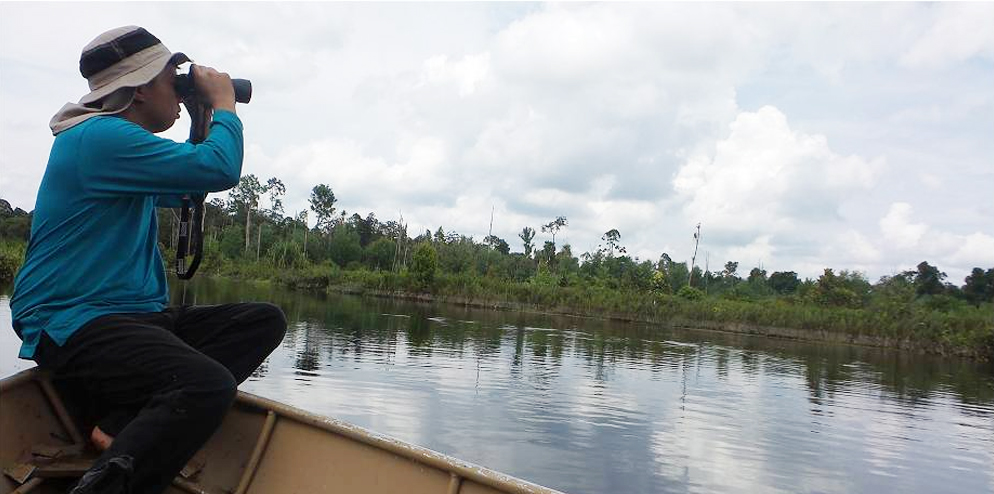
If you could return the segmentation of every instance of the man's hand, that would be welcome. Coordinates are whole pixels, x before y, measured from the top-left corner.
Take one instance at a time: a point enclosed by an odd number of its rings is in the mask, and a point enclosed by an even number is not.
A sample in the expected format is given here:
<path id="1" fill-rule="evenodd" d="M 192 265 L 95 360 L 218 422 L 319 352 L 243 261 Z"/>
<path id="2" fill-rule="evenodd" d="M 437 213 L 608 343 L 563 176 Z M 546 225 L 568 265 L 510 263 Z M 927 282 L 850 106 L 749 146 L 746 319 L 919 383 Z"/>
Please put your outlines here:
<path id="1" fill-rule="evenodd" d="M 197 91 L 214 110 L 224 110 L 235 112 L 235 96 L 233 87 L 230 76 L 226 73 L 219 72 L 213 68 L 197 65 L 192 65 L 191 70 L 194 75 L 194 79 Z"/>

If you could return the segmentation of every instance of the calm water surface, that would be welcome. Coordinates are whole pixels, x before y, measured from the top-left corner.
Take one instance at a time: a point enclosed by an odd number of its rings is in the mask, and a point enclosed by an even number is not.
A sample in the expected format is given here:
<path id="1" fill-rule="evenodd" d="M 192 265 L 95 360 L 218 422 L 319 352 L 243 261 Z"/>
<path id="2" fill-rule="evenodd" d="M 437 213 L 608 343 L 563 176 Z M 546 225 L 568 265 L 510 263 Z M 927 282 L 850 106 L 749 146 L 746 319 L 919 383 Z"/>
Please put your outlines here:
<path id="1" fill-rule="evenodd" d="M 863 348 L 795 342 L 577 318 L 473 310 L 438 304 L 417 304 L 357 297 L 304 295 L 273 288 L 202 279 L 187 287 L 186 303 L 268 300 L 282 306 L 291 324 L 285 340 L 242 389 L 314 412 L 343 419 L 367 428 L 570 493 L 895 492 L 907 493 L 994 492 L 994 374 L 990 365 Z M 15 358 L 19 342 L 11 330 L 8 298 L 0 296 L 0 375 L 33 365 Z M 181 285 L 175 284 L 174 303 L 183 298 Z"/>

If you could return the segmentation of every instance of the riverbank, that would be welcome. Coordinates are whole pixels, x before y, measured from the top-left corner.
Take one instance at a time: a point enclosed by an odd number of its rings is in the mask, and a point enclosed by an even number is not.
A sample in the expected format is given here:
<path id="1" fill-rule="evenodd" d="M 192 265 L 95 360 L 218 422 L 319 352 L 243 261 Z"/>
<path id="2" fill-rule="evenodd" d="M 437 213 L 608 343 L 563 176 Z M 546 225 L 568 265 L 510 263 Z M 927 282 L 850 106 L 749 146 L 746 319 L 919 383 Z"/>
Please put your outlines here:
<path id="1" fill-rule="evenodd" d="M 641 322 L 671 327 L 693 328 L 798 340 L 853 344 L 897 349 L 922 353 L 990 360 L 994 357 L 994 309 L 988 304 L 940 310 L 912 301 L 883 301 L 861 309 L 819 306 L 797 297 L 777 297 L 755 300 L 739 300 L 717 297 L 690 298 L 672 294 L 621 290 L 592 285 L 560 286 L 555 283 L 528 282 L 518 283 L 478 276 L 441 274 L 434 279 L 430 287 L 419 287 L 417 281 L 407 274 L 358 270 L 317 269 L 309 272 L 287 271 L 268 278 L 240 277 L 271 280 L 290 289 L 320 291 L 453 304 L 507 311 L 525 311 Z"/>
<path id="2" fill-rule="evenodd" d="M 599 310 L 583 311 L 571 307 L 559 306 L 555 307 L 508 301 L 468 298 L 456 295 L 437 295 L 396 291 L 391 292 L 368 289 L 358 289 L 354 286 L 329 286 L 328 292 L 426 302 L 435 302 L 495 310 L 541 313 L 579 317 L 595 317 L 628 322 L 637 322 L 654 324 L 669 328 L 698 329 L 792 340 L 848 344 L 895 349 L 919 353 L 970 358 L 987 361 L 994 357 L 990 342 L 981 335 L 977 338 L 955 338 L 963 343 L 932 338 L 918 340 L 911 336 L 890 336 L 867 333 L 859 327 L 845 328 L 819 327 L 817 323 L 805 328 L 782 327 L 742 322 L 688 317 L 684 314 L 641 313 L 637 314 Z M 699 313 L 727 311 L 726 304 L 705 303 L 703 309 L 695 308 L 691 312 Z M 972 341 L 978 341 L 978 346 L 970 346 Z"/>
<path id="3" fill-rule="evenodd" d="M 656 290 L 638 290 L 605 284 L 598 280 L 582 280 L 538 274 L 523 282 L 468 273 L 455 274 L 439 272 L 427 280 L 407 272 L 377 271 L 364 268 L 342 269 L 330 263 L 310 265 L 304 268 L 277 270 L 263 263 L 238 263 L 221 261 L 209 263 L 198 275 L 248 280 L 270 281 L 293 290 L 343 293 L 445 303 L 507 311 L 525 311 L 641 322 L 670 327 L 693 328 L 798 340 L 853 344 L 983 360 L 994 360 L 994 304 L 988 302 L 975 306 L 946 299 L 914 297 L 913 292 L 874 293 L 863 307 L 856 308 L 822 305 L 803 295 L 748 297 L 735 293 L 707 295 L 687 287 L 674 294 Z M 0 251 L 0 273 L 10 280 L 23 258 L 23 244 L 6 244 Z"/>

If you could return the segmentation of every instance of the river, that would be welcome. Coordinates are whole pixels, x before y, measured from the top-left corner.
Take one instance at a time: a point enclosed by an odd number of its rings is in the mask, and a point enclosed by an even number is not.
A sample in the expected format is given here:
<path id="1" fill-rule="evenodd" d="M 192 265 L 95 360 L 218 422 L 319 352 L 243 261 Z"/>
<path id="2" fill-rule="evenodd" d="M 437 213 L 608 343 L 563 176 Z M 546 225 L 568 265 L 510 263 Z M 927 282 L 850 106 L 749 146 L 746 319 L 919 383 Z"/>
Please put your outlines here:
<path id="1" fill-rule="evenodd" d="M 706 331 L 678 330 L 595 319 L 479 310 L 455 306 L 347 296 L 302 294 L 267 285 L 200 279 L 185 288 L 174 282 L 173 303 L 212 303 L 259 300 L 280 304 L 289 318 L 286 340 L 240 389 L 333 417 L 569 493 L 717 493 L 994 492 L 994 375 L 991 364 L 860 347 L 796 342 Z M 10 326 L 9 288 L 0 298 L 0 376 L 34 365 L 15 358 L 19 343 Z"/>

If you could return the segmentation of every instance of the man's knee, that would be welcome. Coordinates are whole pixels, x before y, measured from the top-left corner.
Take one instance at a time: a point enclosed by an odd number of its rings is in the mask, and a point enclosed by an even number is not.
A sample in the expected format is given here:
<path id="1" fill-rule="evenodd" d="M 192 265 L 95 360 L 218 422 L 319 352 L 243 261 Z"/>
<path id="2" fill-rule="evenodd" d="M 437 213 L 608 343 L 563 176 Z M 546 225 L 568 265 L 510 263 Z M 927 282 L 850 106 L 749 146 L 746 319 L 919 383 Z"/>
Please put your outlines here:
<path id="1" fill-rule="evenodd" d="M 227 407 L 234 401 L 237 391 L 238 382 L 229 370 L 219 365 L 220 369 L 217 376 L 215 377 L 217 400 L 220 406 Z"/>
<path id="2" fill-rule="evenodd" d="M 225 369 L 223 374 L 216 375 L 197 383 L 192 384 L 184 390 L 179 391 L 171 401 L 173 405 L 172 413 L 181 415 L 204 424 L 219 424 L 228 411 L 235 400 L 237 392 L 237 383 L 230 373 Z"/>
<path id="3" fill-rule="evenodd" d="M 222 365 L 211 359 L 205 357 L 195 365 L 191 365 L 183 381 L 179 387 L 183 394 L 209 407 L 216 407 L 220 409 L 226 409 L 234 400 L 237 390 L 238 383 L 230 371 Z"/>
<path id="4" fill-rule="evenodd" d="M 281 308 L 271 303 L 260 302 L 252 304 L 252 311 L 255 316 L 257 335 L 260 344 L 264 344 L 271 350 L 277 346 L 283 339 L 285 335 L 287 327 L 287 322 L 286 317 Z"/>

